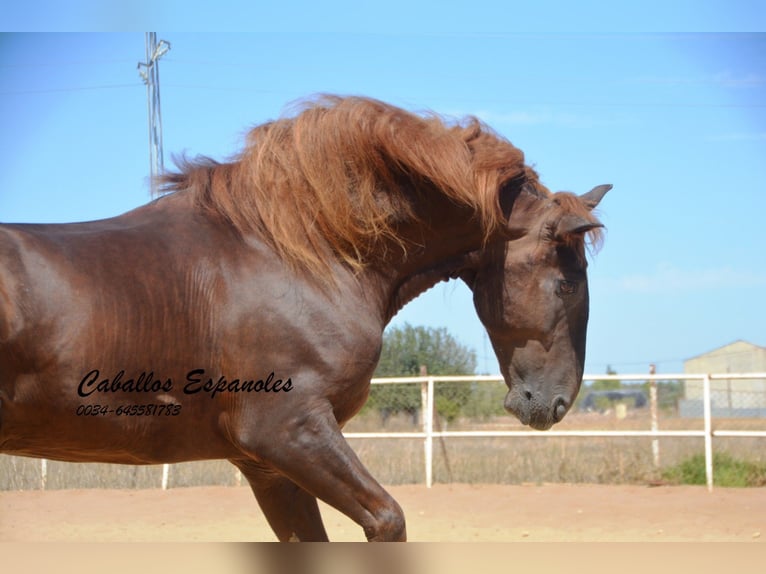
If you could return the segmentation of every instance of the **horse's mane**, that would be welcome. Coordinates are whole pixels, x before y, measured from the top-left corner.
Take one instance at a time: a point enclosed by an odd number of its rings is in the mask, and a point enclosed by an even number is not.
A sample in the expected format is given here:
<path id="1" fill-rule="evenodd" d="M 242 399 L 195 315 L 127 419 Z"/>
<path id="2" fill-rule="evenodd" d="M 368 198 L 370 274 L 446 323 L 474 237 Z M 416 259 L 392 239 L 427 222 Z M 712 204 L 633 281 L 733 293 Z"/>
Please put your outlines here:
<path id="1" fill-rule="evenodd" d="M 451 201 L 474 209 L 487 237 L 503 222 L 499 201 L 499 188 L 514 179 L 547 193 L 532 169 L 524 165 L 524 154 L 473 117 L 451 125 L 434 115 L 420 116 L 375 100 L 358 97 L 345 98 L 325 96 L 304 105 L 298 114 L 256 126 L 248 135 L 245 149 L 230 163 L 218 163 L 205 158 L 179 162 L 179 172 L 163 176 L 165 190 L 191 189 L 199 205 L 227 219 L 239 233 L 260 232 L 285 260 L 322 277 L 335 257 L 357 270 L 363 268 L 380 243 L 391 239 L 407 249 L 396 231 L 401 224 L 416 220 L 415 210 L 418 191 L 429 188 L 447 196 Z"/>

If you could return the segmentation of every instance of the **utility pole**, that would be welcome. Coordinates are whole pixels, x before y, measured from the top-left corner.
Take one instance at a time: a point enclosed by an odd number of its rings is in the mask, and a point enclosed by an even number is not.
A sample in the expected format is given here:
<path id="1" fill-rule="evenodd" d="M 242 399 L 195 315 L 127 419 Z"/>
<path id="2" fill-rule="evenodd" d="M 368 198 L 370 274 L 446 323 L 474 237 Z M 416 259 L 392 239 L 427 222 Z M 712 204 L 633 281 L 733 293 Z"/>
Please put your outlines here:
<path id="1" fill-rule="evenodd" d="M 147 98 L 150 162 L 150 187 L 152 196 L 156 196 L 158 192 L 156 179 L 162 172 L 164 168 L 164 163 L 162 141 L 162 129 L 159 76 L 159 59 L 170 50 L 170 44 L 164 40 L 157 41 L 156 32 L 147 32 L 145 36 L 146 42 L 146 62 L 138 62 L 138 70 L 140 75 L 147 87 Z"/>

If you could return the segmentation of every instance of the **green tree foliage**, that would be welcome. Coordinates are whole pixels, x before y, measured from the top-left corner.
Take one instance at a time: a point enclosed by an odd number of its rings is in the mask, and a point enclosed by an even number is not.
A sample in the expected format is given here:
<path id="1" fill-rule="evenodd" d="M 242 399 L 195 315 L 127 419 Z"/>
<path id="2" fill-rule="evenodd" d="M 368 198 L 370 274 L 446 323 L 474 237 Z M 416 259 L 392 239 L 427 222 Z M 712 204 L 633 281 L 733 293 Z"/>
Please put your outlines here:
<path id="1" fill-rule="evenodd" d="M 448 332 L 446 328 L 428 328 L 421 326 L 414 327 L 406 323 L 403 327 L 387 329 L 384 334 L 382 352 L 374 377 L 415 376 L 420 375 L 420 366 L 425 365 L 430 375 L 472 374 L 477 366 L 475 352 L 457 342 Z"/>
<path id="2" fill-rule="evenodd" d="M 429 375 L 447 375 L 470 374 L 475 372 L 476 358 L 474 351 L 462 345 L 451 336 L 445 328 L 428 328 L 406 324 L 402 327 L 389 329 L 384 334 L 380 361 L 375 372 L 375 377 L 420 376 L 420 366 L 425 366 Z M 367 408 L 379 409 L 385 416 L 399 412 L 406 412 L 414 415 L 421 407 L 421 391 L 418 385 L 387 385 L 372 386 Z M 469 383 L 440 383 L 435 398 L 435 406 L 438 414 L 450 421 L 459 415 L 461 405 L 470 392 Z"/>

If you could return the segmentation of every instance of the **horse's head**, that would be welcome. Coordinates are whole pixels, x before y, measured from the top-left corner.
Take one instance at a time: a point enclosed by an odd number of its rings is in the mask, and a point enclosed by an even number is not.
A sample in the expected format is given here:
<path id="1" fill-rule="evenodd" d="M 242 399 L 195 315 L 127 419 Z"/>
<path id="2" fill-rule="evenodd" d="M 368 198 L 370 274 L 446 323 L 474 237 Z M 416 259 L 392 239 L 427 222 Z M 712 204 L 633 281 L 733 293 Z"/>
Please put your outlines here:
<path id="1" fill-rule="evenodd" d="M 473 255 L 471 269 L 460 274 L 473 291 L 476 310 L 488 333 L 509 391 L 505 399 L 505 408 L 522 422 L 536 429 L 545 430 L 561 420 L 572 405 L 581 385 L 584 366 L 589 302 L 586 268 L 585 245 L 586 234 L 596 232 L 602 225 L 589 213 L 612 186 L 598 186 L 583 196 L 561 193 L 545 197 L 528 197 L 514 208 L 510 223 L 523 231 L 520 237 L 491 245 Z"/>

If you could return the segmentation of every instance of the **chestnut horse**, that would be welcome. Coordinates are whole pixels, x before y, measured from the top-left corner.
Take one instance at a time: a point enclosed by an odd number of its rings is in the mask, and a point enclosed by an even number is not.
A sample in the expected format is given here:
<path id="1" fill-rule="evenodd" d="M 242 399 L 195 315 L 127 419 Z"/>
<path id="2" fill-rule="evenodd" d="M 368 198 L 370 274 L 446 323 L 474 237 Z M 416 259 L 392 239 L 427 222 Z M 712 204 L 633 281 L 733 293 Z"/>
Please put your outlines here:
<path id="1" fill-rule="evenodd" d="M 367 471 L 342 436 L 341 428 L 365 403 L 386 324 L 405 303 L 441 279 L 461 277 L 473 290 L 476 310 L 487 329 L 509 389 L 504 406 L 526 424 L 544 430 L 562 418 L 573 403 L 583 374 L 588 303 L 584 242 L 602 226 L 590 213 L 610 186 L 602 186 L 581 197 L 548 191 L 524 162 L 523 153 L 473 118 L 457 124 L 413 114 L 372 99 L 325 97 L 305 106 L 298 114 L 253 128 L 243 152 L 227 164 L 204 159 L 181 163 L 178 173 L 165 177 L 166 195 L 121 216 L 99 221 L 70 224 L 8 224 L 0 226 L 0 452 L 66 461 L 147 464 L 227 458 L 243 472 L 278 540 L 328 540 L 316 502 L 320 498 L 362 526 L 368 540 L 405 540 L 405 522 L 401 508 Z"/>

